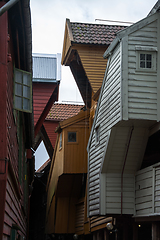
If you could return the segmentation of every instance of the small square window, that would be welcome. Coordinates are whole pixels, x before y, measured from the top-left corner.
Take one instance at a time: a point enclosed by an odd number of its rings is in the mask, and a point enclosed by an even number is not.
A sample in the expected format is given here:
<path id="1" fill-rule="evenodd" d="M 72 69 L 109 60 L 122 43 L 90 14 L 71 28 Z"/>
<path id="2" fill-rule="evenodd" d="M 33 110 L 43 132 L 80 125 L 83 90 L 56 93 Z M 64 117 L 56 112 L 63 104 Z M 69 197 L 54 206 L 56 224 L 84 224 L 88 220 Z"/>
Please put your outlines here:
<path id="1" fill-rule="evenodd" d="M 68 142 L 77 142 L 77 139 L 76 132 L 68 132 Z"/>
<path id="2" fill-rule="evenodd" d="M 157 47 L 145 46 L 135 46 L 136 54 L 136 71 L 145 72 L 156 72 L 157 68 L 157 54 L 158 50 Z"/>
<path id="3" fill-rule="evenodd" d="M 152 54 L 142 54 L 141 52 L 140 57 L 140 68 L 144 68 L 151 69 L 152 67 Z"/>

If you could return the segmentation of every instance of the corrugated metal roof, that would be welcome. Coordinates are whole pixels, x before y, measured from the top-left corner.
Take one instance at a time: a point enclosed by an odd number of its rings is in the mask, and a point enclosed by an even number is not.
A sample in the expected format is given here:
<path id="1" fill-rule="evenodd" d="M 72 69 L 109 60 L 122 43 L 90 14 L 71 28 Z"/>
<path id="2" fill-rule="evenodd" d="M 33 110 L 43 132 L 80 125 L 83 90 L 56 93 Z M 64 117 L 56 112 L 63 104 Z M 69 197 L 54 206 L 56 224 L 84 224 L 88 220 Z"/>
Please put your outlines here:
<path id="1" fill-rule="evenodd" d="M 33 57 L 33 79 L 31 79 L 35 82 L 51 82 L 60 81 L 61 79 L 61 66 L 60 62 L 61 58 L 61 54 L 33 54 L 32 59 Z"/>

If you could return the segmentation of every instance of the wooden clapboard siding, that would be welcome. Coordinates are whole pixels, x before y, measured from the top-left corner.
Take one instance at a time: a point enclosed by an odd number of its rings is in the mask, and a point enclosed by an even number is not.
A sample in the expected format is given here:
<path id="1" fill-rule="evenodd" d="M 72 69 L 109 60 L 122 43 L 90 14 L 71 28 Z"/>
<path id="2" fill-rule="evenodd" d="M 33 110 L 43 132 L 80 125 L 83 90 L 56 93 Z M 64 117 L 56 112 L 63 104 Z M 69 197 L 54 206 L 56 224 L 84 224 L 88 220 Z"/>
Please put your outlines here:
<path id="1" fill-rule="evenodd" d="M 35 83 L 34 81 L 33 86 L 33 101 L 34 119 L 34 125 L 36 124 L 45 107 L 49 100 L 54 90 L 57 85 L 58 84 L 52 83 Z"/>
<path id="2" fill-rule="evenodd" d="M 53 167 L 52 173 L 50 173 L 49 185 L 48 189 L 47 204 L 47 211 L 48 211 L 53 197 L 55 193 L 56 186 L 58 182 L 58 177 L 63 174 L 64 166 L 64 153 L 63 149 L 62 149 L 60 149 L 59 145 L 59 141 L 57 141 L 57 145 L 55 151 L 55 157 L 53 154 L 54 165 L 54 169 Z M 64 145 L 64 136 L 62 132 L 62 148 L 65 146 Z M 58 138 L 59 140 L 59 135 Z"/>
<path id="3" fill-rule="evenodd" d="M 20 227 L 20 235 L 22 236 L 26 236 L 26 232 L 27 224 L 26 219 L 23 212 L 22 211 L 21 204 L 13 186 L 14 186 L 13 182 L 11 178 L 10 174 L 8 174 L 6 190 L 6 199 L 5 208 L 4 223 L 4 227 L 6 230 L 5 234 L 9 236 L 11 230 L 12 224 L 15 224 Z"/>
<path id="4" fill-rule="evenodd" d="M 101 87 L 104 76 L 105 71 L 107 63 L 107 60 L 103 58 L 103 55 L 106 49 L 106 46 L 77 46 L 77 48 L 76 48 L 80 57 L 82 64 L 85 70 L 87 76 L 91 85 L 93 92 L 96 93 L 100 87 Z"/>
<path id="5" fill-rule="evenodd" d="M 128 50 L 129 48 L 128 55 L 128 117 L 131 119 L 142 119 L 157 120 L 157 72 L 149 72 L 149 73 L 145 71 L 141 72 L 137 71 L 137 64 L 138 58 L 137 51 L 135 50 L 135 46 L 140 46 L 157 47 L 157 30 L 158 24 L 156 19 L 155 21 L 132 33 L 128 37 Z"/>
<path id="6" fill-rule="evenodd" d="M 159 199 L 160 199 L 160 168 L 159 164 L 155 164 L 155 165 L 145 168 L 137 172 L 135 179 L 135 216 L 143 215 L 145 216 L 149 214 L 154 215 L 156 215 L 160 213 Z"/>
<path id="7" fill-rule="evenodd" d="M 57 200 L 57 204 L 56 213 L 57 211 L 56 218 L 55 229 L 55 233 L 66 233 L 64 234 L 71 233 L 75 233 L 75 217 L 76 203 L 77 199 L 75 198 L 71 198 L 59 197 Z"/>
<path id="8" fill-rule="evenodd" d="M 50 140 L 53 147 L 54 149 L 57 137 L 57 133 L 55 133 L 55 130 L 58 125 L 59 122 L 55 121 L 45 120 L 43 124 Z"/>
<path id="9" fill-rule="evenodd" d="M 120 49 L 119 45 L 115 50 L 112 56 L 111 60 L 108 64 L 104 80 L 103 92 L 99 100 L 100 101 L 97 114 L 95 126 L 100 126 L 100 144 L 96 145 L 95 140 L 95 132 L 94 130 L 92 140 L 90 144 L 89 159 L 89 167 L 88 171 L 89 175 L 89 200 L 88 198 L 89 204 L 89 215 L 95 215 L 100 213 L 99 205 L 100 199 L 100 169 L 107 139 L 109 135 L 109 130 L 120 118 L 121 113 L 120 106 Z"/>
<path id="10" fill-rule="evenodd" d="M 153 212 L 152 204 L 153 192 L 153 171 L 152 167 L 147 167 L 149 168 L 146 168 L 137 172 L 135 179 L 135 214 L 136 216 L 141 215 L 145 215 L 152 214 Z"/>
<path id="11" fill-rule="evenodd" d="M 84 233 L 84 209 L 85 211 L 84 204 L 84 198 L 80 200 L 79 200 L 77 204 L 76 205 L 76 212 L 75 227 L 76 233 L 79 234 L 79 235 Z"/>
<path id="12" fill-rule="evenodd" d="M 89 135 L 89 126 L 88 119 L 85 120 L 80 122 L 79 122 L 65 129 L 64 130 L 64 173 L 86 173 L 87 171 L 87 153 L 86 149 Z M 75 143 L 68 143 L 68 132 L 72 131 L 77 133 L 77 142 Z"/>
<path id="13" fill-rule="evenodd" d="M 158 168 L 155 168 L 155 186 L 154 199 L 155 203 L 154 210 L 156 213 L 160 213 L 160 167 L 156 167 Z"/>
<path id="14" fill-rule="evenodd" d="M 122 174 L 108 173 L 106 175 L 106 204 L 105 202 L 106 208 L 106 213 L 109 214 L 121 214 L 121 190 L 122 192 L 121 183 L 121 175 Z M 133 214 L 134 212 L 134 175 L 132 174 L 124 174 L 123 177 L 123 188 L 122 211 L 123 214 Z"/>

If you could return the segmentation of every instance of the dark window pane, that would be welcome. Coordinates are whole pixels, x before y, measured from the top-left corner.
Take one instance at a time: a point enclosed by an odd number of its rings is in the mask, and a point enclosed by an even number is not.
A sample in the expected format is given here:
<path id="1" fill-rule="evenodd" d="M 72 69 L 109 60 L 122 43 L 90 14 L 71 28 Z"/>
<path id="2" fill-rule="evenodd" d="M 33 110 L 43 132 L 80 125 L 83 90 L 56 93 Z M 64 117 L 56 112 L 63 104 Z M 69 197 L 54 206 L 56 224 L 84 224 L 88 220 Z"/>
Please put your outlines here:
<path id="1" fill-rule="evenodd" d="M 140 60 L 145 60 L 145 54 L 140 54 Z"/>
<path id="2" fill-rule="evenodd" d="M 140 61 L 140 68 L 145 68 L 145 62 L 144 61 Z"/>
<path id="3" fill-rule="evenodd" d="M 148 60 L 146 61 L 151 61 L 151 54 L 147 54 L 146 59 Z"/>
<path id="4" fill-rule="evenodd" d="M 152 66 L 151 67 L 151 62 L 147 62 L 146 66 L 147 68 L 151 68 Z"/>
<path id="5" fill-rule="evenodd" d="M 68 142 L 76 142 L 76 132 L 68 132 Z"/>

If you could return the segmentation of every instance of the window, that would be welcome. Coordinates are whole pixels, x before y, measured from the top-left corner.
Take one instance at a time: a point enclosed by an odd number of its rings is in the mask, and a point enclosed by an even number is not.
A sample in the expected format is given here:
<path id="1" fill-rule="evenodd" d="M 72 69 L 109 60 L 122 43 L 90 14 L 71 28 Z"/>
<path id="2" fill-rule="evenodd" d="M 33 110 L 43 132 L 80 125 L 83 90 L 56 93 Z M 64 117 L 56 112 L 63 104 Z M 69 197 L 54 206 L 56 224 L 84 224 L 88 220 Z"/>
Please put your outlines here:
<path id="1" fill-rule="evenodd" d="M 136 46 L 135 48 L 137 52 L 137 69 L 138 71 L 142 71 L 155 72 L 156 70 L 156 55 L 157 49 L 156 47 L 142 46 Z"/>
<path id="2" fill-rule="evenodd" d="M 100 137 L 100 126 L 97 126 L 95 130 L 96 136 L 95 134 L 96 142 L 97 143 L 99 143 Z"/>
<path id="3" fill-rule="evenodd" d="M 68 142 L 77 142 L 77 139 L 76 132 L 68 132 Z"/>
<path id="4" fill-rule="evenodd" d="M 63 148 L 62 147 L 62 132 L 60 133 L 59 142 L 59 149 Z"/>
<path id="5" fill-rule="evenodd" d="M 139 53 L 141 54 L 139 55 L 140 57 L 140 61 L 139 59 L 140 63 L 140 68 L 146 68 L 151 69 L 152 67 L 152 54 Z"/>
<path id="6" fill-rule="evenodd" d="M 21 70 L 15 68 L 14 75 L 14 85 L 15 83 L 14 90 L 14 108 L 20 111 L 31 112 L 32 112 L 32 84 L 31 73 L 27 72 L 25 72 Z"/>

